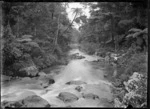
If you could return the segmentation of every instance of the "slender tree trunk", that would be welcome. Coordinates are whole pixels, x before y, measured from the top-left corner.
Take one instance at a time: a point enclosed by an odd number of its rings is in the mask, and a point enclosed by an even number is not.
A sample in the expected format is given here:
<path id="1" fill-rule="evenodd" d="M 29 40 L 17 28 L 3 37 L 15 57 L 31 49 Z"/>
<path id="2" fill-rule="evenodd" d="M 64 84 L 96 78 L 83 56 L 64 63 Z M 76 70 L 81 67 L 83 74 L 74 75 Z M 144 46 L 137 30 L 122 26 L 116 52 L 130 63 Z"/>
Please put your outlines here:
<path id="1" fill-rule="evenodd" d="M 56 35 L 54 44 L 55 44 L 56 47 L 58 41 L 56 40 L 58 40 L 59 30 L 60 26 L 59 25 L 60 20 L 60 16 L 59 14 L 58 19 L 57 26 L 58 24 Z"/>
<path id="2" fill-rule="evenodd" d="M 19 37 L 19 14 L 17 17 L 17 37 Z"/>
<path id="3" fill-rule="evenodd" d="M 111 25 L 112 29 L 111 27 L 112 35 L 112 41 L 114 41 L 114 20 L 112 16 L 111 23 Z"/>
<path id="4" fill-rule="evenodd" d="M 112 39 L 112 43 L 115 44 L 114 33 L 114 19 L 112 15 L 111 22 L 111 29 Z M 116 47 L 114 46 L 115 51 L 116 51 Z"/>
<path id="5" fill-rule="evenodd" d="M 2 67 L 3 63 L 1 62 L 5 62 L 3 60 L 3 54 L 2 56 L 3 52 L 4 42 L 2 41 L 3 33 L 3 23 L 2 25 L 3 20 L 2 17 L 3 19 L 2 14 L 2 9 L 0 9 L 0 42 L 1 46 L 0 53 L 0 63 L 1 61 L 0 65 L 1 63 L 0 68 L 1 70 L 0 71 L 2 72 Z M 0 4 L 1 6 L 1 1 Z"/>
<path id="6" fill-rule="evenodd" d="M 58 39 L 59 31 L 60 26 L 59 28 L 60 17 L 60 13 L 58 16 L 57 27 L 56 35 L 54 41 L 54 46 L 52 52 L 53 54 L 56 48 L 57 44 L 58 40 L 57 42 Z"/>
<path id="7" fill-rule="evenodd" d="M 37 33 L 36 25 L 35 27 L 34 34 L 36 37 L 36 31 Z"/>
<path id="8" fill-rule="evenodd" d="M 78 13 L 77 12 L 73 19 L 70 25 L 69 24 L 66 30 L 64 30 L 64 32 L 62 34 L 66 32 L 73 23 Z"/>

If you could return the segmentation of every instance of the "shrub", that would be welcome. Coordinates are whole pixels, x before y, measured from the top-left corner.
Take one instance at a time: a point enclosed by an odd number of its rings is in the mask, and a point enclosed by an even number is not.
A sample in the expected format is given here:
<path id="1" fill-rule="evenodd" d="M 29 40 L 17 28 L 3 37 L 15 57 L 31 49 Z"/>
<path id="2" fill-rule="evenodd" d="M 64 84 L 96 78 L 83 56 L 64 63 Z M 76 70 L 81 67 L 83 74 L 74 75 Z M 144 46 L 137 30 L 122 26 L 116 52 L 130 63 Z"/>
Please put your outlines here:
<path id="1" fill-rule="evenodd" d="M 118 69 L 117 67 L 118 73 L 117 79 L 118 77 L 124 84 L 124 85 L 126 92 L 123 96 L 123 100 L 122 98 L 121 100 L 116 102 L 121 103 L 118 105 L 118 104 L 115 106 L 120 106 L 123 107 L 128 105 L 129 104 L 133 106 L 134 107 L 143 107 L 147 106 L 146 101 L 147 103 L 147 54 L 142 53 L 134 54 L 131 51 L 130 55 L 127 56 L 129 58 L 126 58 L 128 60 L 123 59 L 119 61 L 124 61 L 123 64 L 122 63 Z M 125 58 L 126 56 L 125 56 L 121 58 Z M 115 97 L 118 98 L 119 96 Z"/>

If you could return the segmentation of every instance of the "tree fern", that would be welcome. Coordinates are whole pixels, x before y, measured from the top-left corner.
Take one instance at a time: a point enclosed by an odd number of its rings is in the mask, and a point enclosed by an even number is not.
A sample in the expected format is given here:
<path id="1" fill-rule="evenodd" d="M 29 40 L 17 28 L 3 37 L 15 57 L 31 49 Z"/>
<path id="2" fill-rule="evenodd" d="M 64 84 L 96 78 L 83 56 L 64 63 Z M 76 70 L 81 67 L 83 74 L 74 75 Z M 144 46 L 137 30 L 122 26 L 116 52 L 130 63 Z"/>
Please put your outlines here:
<path id="1" fill-rule="evenodd" d="M 27 45 L 31 47 L 35 47 L 40 48 L 38 44 L 38 43 L 31 41 L 33 42 L 28 42 L 24 44 Z"/>
<path id="2" fill-rule="evenodd" d="M 127 32 L 134 32 L 132 33 L 137 32 L 141 32 L 143 30 L 136 28 L 132 28 Z"/>
<path id="3" fill-rule="evenodd" d="M 11 52 L 16 58 L 23 56 L 21 55 L 23 54 L 21 50 L 15 47 L 14 46 Z"/>
<path id="4" fill-rule="evenodd" d="M 17 41 L 20 42 L 28 42 L 33 40 L 29 38 L 25 38 L 21 39 L 23 38 L 18 38 Z"/>
<path id="5" fill-rule="evenodd" d="M 144 30 L 135 28 L 132 28 L 127 32 L 131 33 L 126 36 L 127 37 L 131 37 L 135 38 L 141 36 L 143 36 L 143 34 L 147 34 L 148 33 L 148 29 L 146 27 Z"/>
<path id="6" fill-rule="evenodd" d="M 133 22 L 133 20 L 131 19 L 127 20 L 120 20 L 118 24 L 120 27 L 125 27 L 123 26 L 131 25 Z"/>
<path id="7" fill-rule="evenodd" d="M 22 38 L 24 39 L 28 38 L 32 38 L 34 36 L 30 35 L 23 35 Z"/>

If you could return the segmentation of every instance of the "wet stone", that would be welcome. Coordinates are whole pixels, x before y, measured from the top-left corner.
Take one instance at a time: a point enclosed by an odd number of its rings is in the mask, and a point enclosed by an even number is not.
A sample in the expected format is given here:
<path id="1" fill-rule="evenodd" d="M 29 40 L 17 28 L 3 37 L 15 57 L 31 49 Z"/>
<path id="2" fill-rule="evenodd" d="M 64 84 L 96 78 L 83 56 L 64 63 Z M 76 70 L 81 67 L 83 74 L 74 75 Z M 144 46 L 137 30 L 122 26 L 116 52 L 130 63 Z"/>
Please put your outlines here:
<path id="1" fill-rule="evenodd" d="M 74 89 L 77 90 L 78 92 L 82 92 L 80 91 L 84 88 L 80 86 L 78 86 Z"/>
<path id="2" fill-rule="evenodd" d="M 36 95 L 32 95 L 34 96 L 30 96 L 26 98 L 22 101 L 23 105 L 23 107 L 50 107 L 50 105 L 47 101 L 40 97 Z"/>
<path id="3" fill-rule="evenodd" d="M 17 101 L 3 101 L 1 105 L 2 109 L 3 109 L 7 107 L 17 108 L 22 107 L 23 104 L 21 102 Z"/>
<path id="4" fill-rule="evenodd" d="M 41 81 L 40 85 L 44 88 L 47 88 L 50 84 L 54 84 L 56 82 L 52 79 L 47 80 Z"/>
<path id="5" fill-rule="evenodd" d="M 86 84 L 86 82 L 82 81 L 70 81 L 65 84 L 70 85 L 74 85 L 72 84 L 77 85 Z"/>
<path id="6" fill-rule="evenodd" d="M 95 99 L 93 100 L 98 99 L 99 99 L 99 96 L 92 93 L 86 93 L 88 94 L 82 93 L 82 97 L 86 99 Z"/>
<path id="7" fill-rule="evenodd" d="M 49 86 L 50 85 L 55 83 L 55 80 L 51 77 L 46 77 L 40 76 L 39 78 L 39 82 L 42 87 L 45 88 Z"/>
<path id="8" fill-rule="evenodd" d="M 40 97 L 36 95 L 31 95 L 33 96 L 29 96 L 21 100 L 17 101 L 3 101 L 2 104 L 2 108 L 9 107 L 15 108 L 26 107 L 50 107 L 50 105 L 47 101 Z"/>
<path id="9" fill-rule="evenodd" d="M 66 102 L 70 102 L 77 101 L 79 99 L 75 94 L 68 92 L 62 92 L 58 95 L 57 99 L 58 98 L 63 101 Z"/>
<path id="10" fill-rule="evenodd" d="M 42 72 L 40 72 L 39 71 L 38 76 L 46 76 L 46 73 Z"/>

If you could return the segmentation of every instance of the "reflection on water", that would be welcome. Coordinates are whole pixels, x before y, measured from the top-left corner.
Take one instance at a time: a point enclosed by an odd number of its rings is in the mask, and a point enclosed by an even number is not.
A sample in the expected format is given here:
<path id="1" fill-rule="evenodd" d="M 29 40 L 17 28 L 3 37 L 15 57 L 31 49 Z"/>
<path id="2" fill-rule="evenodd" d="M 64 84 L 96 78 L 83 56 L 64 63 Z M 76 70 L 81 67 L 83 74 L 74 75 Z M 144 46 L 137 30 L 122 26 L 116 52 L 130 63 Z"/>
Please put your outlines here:
<path id="1" fill-rule="evenodd" d="M 82 94 L 83 93 L 92 93 L 97 95 L 101 98 L 106 98 L 110 100 L 112 99 L 111 89 L 110 89 L 109 85 L 110 83 L 105 80 L 103 76 L 103 72 L 100 68 L 98 69 L 94 69 L 91 65 L 86 62 L 89 61 L 93 61 L 101 58 L 97 57 L 98 56 L 90 56 L 76 49 L 69 51 L 69 55 L 77 53 L 78 53 L 86 58 L 80 59 L 71 60 L 67 66 L 63 69 L 62 69 L 61 73 L 60 73 L 54 77 L 55 81 L 55 83 L 47 88 L 49 91 L 44 93 L 44 90 L 42 89 L 36 90 L 38 89 L 30 89 L 30 91 L 34 92 L 35 93 L 45 99 L 51 104 L 52 104 L 63 107 L 66 106 L 70 105 L 76 107 L 82 107 L 86 106 L 91 107 L 95 107 L 100 106 L 98 107 L 103 107 L 103 104 L 100 104 L 100 100 L 93 100 L 85 99 L 81 98 L 81 93 L 76 91 L 75 89 L 76 85 L 66 85 L 65 83 L 70 81 L 73 80 L 80 80 L 85 82 L 88 84 L 82 84 L 83 88 Z M 70 92 L 74 94 L 80 98 L 79 100 L 72 103 L 65 103 L 57 98 L 55 97 L 61 92 Z M 22 85 L 18 86 L 17 85 L 17 83 L 13 85 L 11 83 L 11 87 L 7 87 L 7 94 L 8 93 L 13 90 L 15 89 L 16 94 L 17 92 L 17 90 L 19 94 L 20 90 L 18 90 L 19 89 L 22 89 L 24 92 L 26 88 L 23 90 L 22 87 Z M 6 90 L 6 88 L 2 88 L 3 92 Z M 3 100 L 5 99 L 4 97 Z M 17 88 L 16 90 L 16 86 Z M 85 61 L 86 60 L 88 61 Z"/>

